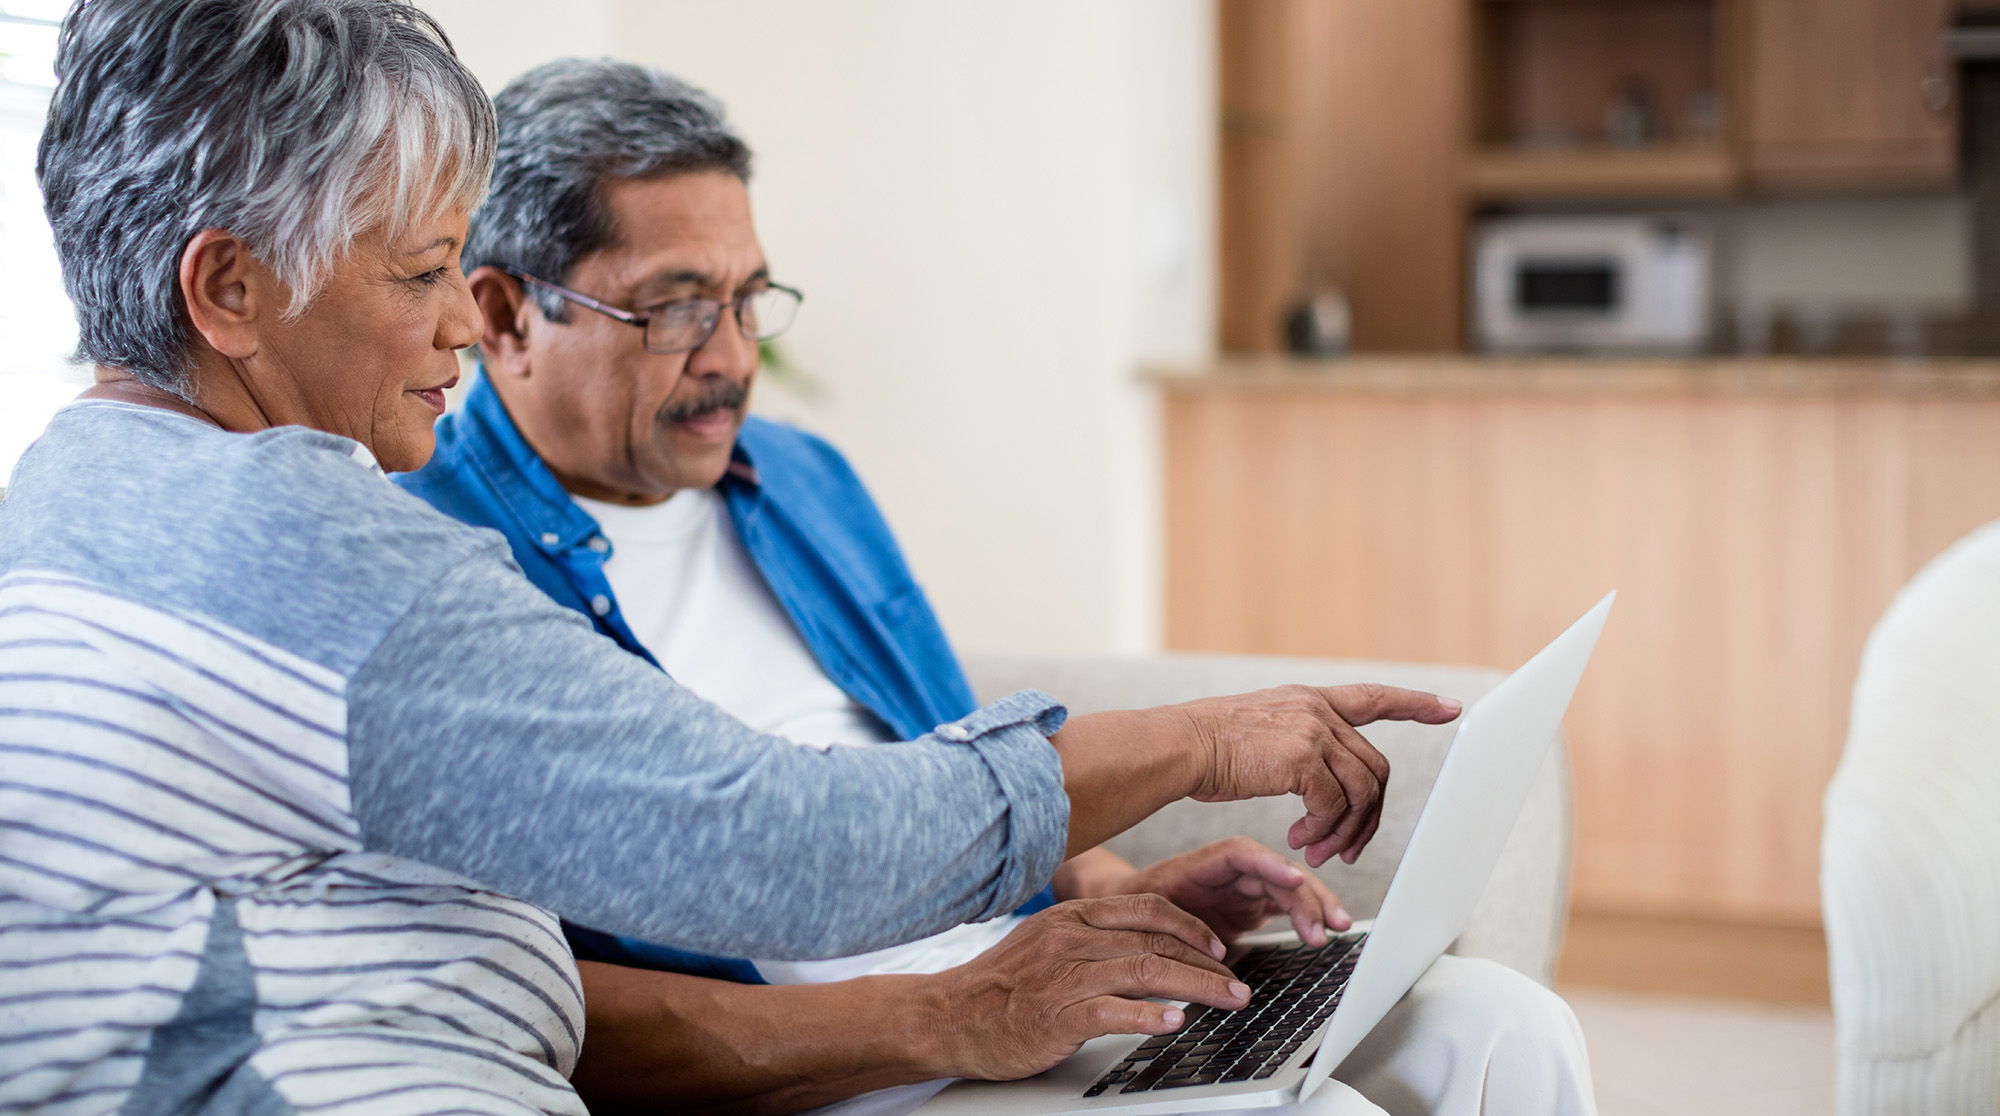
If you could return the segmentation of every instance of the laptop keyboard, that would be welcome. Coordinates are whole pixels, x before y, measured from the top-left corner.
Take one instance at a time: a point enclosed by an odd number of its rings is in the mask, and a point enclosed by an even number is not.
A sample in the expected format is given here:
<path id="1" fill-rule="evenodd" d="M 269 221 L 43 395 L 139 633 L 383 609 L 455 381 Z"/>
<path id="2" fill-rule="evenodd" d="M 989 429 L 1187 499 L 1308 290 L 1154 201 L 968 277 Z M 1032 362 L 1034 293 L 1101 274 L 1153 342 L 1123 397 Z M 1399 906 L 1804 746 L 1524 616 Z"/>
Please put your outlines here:
<path id="1" fill-rule="evenodd" d="M 1299 945 L 1262 946 L 1249 951 L 1237 962 L 1237 978 L 1253 990 L 1246 1007 L 1235 1011 L 1206 1007 L 1192 1007 L 1181 1031 L 1149 1039 L 1087 1089 L 1082 1096 L 1097 1097 L 1117 1086 L 1121 1094 L 1273 1077 L 1334 1011 L 1366 941 L 1365 932 L 1334 937 L 1324 948 Z"/>

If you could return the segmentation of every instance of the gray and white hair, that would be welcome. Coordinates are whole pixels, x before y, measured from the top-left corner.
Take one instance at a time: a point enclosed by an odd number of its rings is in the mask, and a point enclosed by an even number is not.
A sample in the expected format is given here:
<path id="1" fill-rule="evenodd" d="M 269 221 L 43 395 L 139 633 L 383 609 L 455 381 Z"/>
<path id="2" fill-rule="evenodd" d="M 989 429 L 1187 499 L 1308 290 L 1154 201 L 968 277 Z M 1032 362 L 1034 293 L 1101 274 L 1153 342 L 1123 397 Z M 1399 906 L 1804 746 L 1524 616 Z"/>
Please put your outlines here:
<path id="1" fill-rule="evenodd" d="M 302 316 L 358 235 L 384 227 L 392 238 L 446 204 L 476 205 L 490 172 L 495 144 L 493 108 L 435 20 L 406 0 L 80 0 L 63 20 L 56 63 L 59 81 L 39 147 L 37 170 L 67 289 L 80 321 L 78 359 L 123 368 L 153 386 L 187 397 L 193 337 L 179 286 L 180 256 L 196 233 L 213 227 L 239 236 L 289 291 L 285 317 Z"/>
<path id="2" fill-rule="evenodd" d="M 495 98 L 499 138 L 491 188 L 471 223 L 462 265 L 468 273 L 480 265 L 510 268 L 560 283 L 583 255 L 617 244 L 619 231 L 603 201 L 603 186 L 613 178 L 646 178 L 698 171 L 723 171 L 748 181 L 751 157 L 747 145 L 725 120 L 721 104 L 705 93 L 656 68 L 611 60 L 564 59 L 544 64 L 511 81 Z M 531 286 L 530 292 L 547 319 L 562 321 L 567 305 L 555 294 Z"/>

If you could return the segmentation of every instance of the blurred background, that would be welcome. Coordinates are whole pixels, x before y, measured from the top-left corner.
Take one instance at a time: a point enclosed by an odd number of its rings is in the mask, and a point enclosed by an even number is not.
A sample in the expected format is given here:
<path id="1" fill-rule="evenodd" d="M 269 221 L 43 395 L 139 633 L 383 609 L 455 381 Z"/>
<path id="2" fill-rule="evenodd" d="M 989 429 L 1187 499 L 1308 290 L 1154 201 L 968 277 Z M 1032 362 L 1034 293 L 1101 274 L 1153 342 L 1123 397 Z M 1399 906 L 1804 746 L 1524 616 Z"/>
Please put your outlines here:
<path id="1" fill-rule="evenodd" d="M 1578 821 L 1565 983 L 1798 1005 L 1777 1022 L 1819 1074 L 1830 1037 L 1817 873 L 1821 794 L 1839 756 L 1861 643 L 1897 588 L 1955 538 L 2000 512 L 2000 3 L 1971 0 L 802 0 L 427 0 L 489 90 L 549 57 L 604 54 L 662 65 L 720 96 L 758 154 L 752 196 L 773 273 L 808 296 L 756 406 L 831 436 L 874 489 L 960 646 L 1048 651 L 1236 651 L 1514 666 L 1611 587 L 1621 602 L 1568 723 Z M 73 337 L 31 175 L 60 0 L 0 0 L 0 471 L 86 376 L 63 359 Z"/>

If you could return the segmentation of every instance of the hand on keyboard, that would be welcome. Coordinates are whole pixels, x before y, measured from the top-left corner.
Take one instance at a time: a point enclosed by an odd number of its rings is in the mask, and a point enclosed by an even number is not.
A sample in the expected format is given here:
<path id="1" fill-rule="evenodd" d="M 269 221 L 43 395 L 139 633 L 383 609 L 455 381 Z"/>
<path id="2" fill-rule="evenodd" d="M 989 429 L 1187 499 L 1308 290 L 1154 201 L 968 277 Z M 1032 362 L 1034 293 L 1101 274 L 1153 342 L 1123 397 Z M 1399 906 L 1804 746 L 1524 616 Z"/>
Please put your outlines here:
<path id="1" fill-rule="evenodd" d="M 1168 1034 L 1184 1024 L 1185 1011 L 1146 1000 L 1151 997 L 1190 1002 L 1189 1012 L 1204 1004 L 1230 1009 L 1245 1006 L 1250 993 L 1221 962 L 1222 945 L 1200 920 L 1152 894 L 1064 902 L 1031 916 L 998 945 L 971 962 L 930 978 L 925 993 L 937 1037 L 946 1047 L 944 1062 L 956 1076 L 1009 1081 L 1044 1071 L 1076 1051 L 1084 1042 L 1105 1034 Z"/>
<path id="2" fill-rule="evenodd" d="M 1177 1032 L 1148 1039 L 1089 1087 L 1083 1097 L 1100 1096 L 1113 1089 L 1126 1093 L 1265 1080 L 1277 1075 L 1301 1051 L 1335 1010 L 1366 943 L 1365 933 L 1344 934 L 1323 947 L 1292 945 L 1259 947 L 1238 960 L 1238 971 L 1253 990 L 1252 1001 L 1241 1010 L 1190 1009 L 1188 1023 Z"/>
<path id="3" fill-rule="evenodd" d="M 1100 894 L 1151 893 L 1160 895 L 1206 922 L 1225 943 L 1261 927 L 1272 915 L 1286 914 L 1302 942 L 1312 947 L 1326 944 L 1333 932 L 1346 931 L 1352 922 L 1329 887 L 1289 858 L 1246 837 L 1234 837 L 1153 864 L 1110 883 Z"/>

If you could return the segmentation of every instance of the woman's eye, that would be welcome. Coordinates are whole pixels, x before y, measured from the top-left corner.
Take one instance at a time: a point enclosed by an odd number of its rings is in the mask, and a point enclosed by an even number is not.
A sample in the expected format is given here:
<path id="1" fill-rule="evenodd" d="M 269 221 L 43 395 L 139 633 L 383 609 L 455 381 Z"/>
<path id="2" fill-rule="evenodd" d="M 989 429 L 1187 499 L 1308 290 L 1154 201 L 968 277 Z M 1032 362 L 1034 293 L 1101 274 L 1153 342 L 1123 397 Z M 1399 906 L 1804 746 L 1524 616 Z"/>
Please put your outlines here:
<path id="1" fill-rule="evenodd" d="M 410 281 L 427 286 L 431 286 L 443 280 L 448 270 L 447 266 L 441 266 L 430 271 L 411 277 Z"/>

